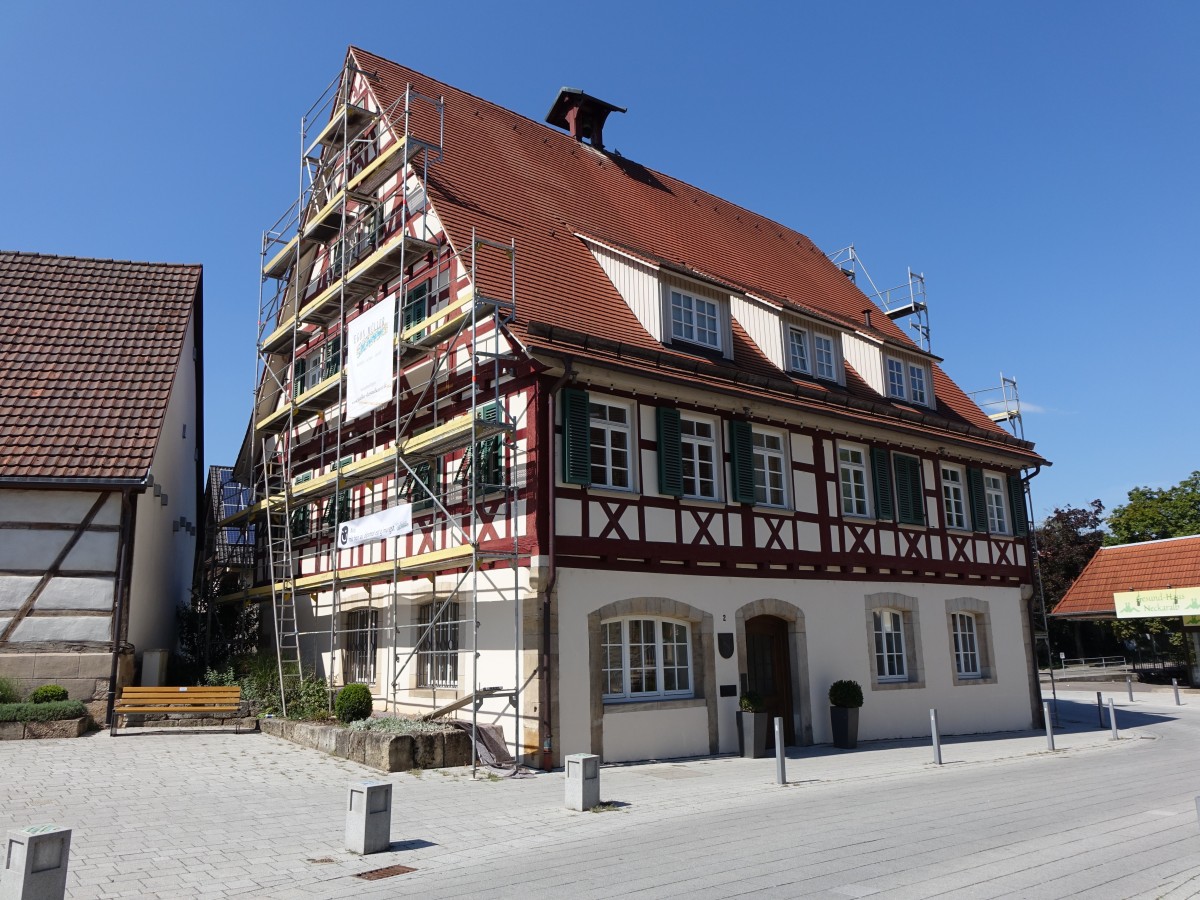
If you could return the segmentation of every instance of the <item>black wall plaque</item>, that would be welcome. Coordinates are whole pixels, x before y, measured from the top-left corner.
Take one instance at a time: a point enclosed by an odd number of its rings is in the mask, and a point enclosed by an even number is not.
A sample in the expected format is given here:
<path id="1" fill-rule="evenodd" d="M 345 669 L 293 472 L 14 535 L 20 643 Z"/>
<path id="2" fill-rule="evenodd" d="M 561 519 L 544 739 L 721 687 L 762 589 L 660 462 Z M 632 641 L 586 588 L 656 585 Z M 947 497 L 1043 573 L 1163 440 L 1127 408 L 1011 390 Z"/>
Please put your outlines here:
<path id="1" fill-rule="evenodd" d="M 736 683 L 729 685 L 721 685 L 719 691 L 721 697 L 736 697 L 738 694 Z"/>
<path id="2" fill-rule="evenodd" d="M 727 659 L 731 658 L 734 652 L 734 634 L 731 632 L 723 632 L 717 634 L 718 644 L 718 650 L 722 658 Z"/>

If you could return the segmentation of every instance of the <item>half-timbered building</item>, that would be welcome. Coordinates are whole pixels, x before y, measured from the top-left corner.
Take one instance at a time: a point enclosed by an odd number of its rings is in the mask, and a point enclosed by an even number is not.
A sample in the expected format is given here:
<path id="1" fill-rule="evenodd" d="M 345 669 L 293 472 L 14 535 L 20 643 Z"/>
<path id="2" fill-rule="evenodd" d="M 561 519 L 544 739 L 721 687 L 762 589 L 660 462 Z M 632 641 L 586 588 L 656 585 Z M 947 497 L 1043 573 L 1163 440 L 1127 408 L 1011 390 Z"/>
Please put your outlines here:
<path id="1" fill-rule="evenodd" d="M 864 685 L 863 738 L 926 734 L 931 706 L 954 733 L 1029 727 L 1036 707 L 1031 664 L 1024 480 L 1044 462 L 1030 444 L 1002 430 L 944 373 L 940 359 L 914 341 L 804 234 L 605 149 L 605 118 L 623 109 L 565 88 L 543 124 L 353 47 L 314 131 L 305 138 L 308 191 L 265 239 L 258 403 L 236 474 L 257 491 L 252 504 L 225 524 L 258 522 L 259 577 L 247 594 L 271 602 L 282 667 L 316 668 L 334 683 L 371 683 L 380 708 L 426 713 L 441 708 L 499 725 L 521 757 L 548 765 L 581 750 L 612 761 L 728 752 L 737 748 L 735 716 L 741 694 L 756 690 L 796 744 L 830 740 L 826 693 L 830 682 L 849 677 Z"/>

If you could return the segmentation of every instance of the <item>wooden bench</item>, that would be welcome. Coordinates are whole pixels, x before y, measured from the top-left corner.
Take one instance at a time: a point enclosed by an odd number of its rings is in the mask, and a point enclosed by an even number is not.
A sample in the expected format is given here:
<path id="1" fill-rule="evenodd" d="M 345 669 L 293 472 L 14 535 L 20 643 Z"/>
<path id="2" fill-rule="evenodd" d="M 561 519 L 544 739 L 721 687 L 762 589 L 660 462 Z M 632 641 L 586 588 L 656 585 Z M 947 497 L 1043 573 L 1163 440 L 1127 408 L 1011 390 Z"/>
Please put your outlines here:
<path id="1" fill-rule="evenodd" d="M 239 713 L 242 692 L 239 686 L 221 687 L 198 686 L 186 687 L 129 687 L 123 688 L 113 708 L 111 735 L 116 736 L 118 716 L 125 715 L 185 713 L 200 714 L 210 714 Z M 236 730 L 240 732 L 240 717 L 238 717 Z"/>

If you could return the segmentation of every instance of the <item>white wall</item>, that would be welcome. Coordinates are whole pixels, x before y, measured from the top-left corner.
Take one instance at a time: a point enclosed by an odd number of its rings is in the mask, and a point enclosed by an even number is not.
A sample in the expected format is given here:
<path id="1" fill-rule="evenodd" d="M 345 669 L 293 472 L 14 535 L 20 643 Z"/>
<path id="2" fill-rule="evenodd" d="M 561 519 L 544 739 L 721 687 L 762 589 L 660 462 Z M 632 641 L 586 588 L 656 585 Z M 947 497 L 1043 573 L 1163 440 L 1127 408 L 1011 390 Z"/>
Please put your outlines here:
<path id="1" fill-rule="evenodd" d="M 135 537 L 131 583 L 128 640 L 134 645 L 137 656 L 147 649 L 175 649 L 175 608 L 189 602 L 196 539 L 183 526 L 174 531 L 172 523 L 183 517 L 191 524 L 198 523 L 196 471 L 197 425 L 195 362 L 193 358 L 195 319 L 189 325 L 151 469 L 156 484 L 161 485 L 162 497 L 149 490 L 137 498 Z"/>
<path id="2" fill-rule="evenodd" d="M 854 679 L 864 688 L 865 704 L 860 715 L 860 736 L 863 740 L 928 735 L 930 708 L 938 708 L 941 728 L 946 734 L 1023 729 L 1031 726 L 1026 645 L 1019 589 L 967 584 L 908 584 L 724 577 L 562 569 L 558 581 L 559 637 L 560 745 L 564 753 L 586 751 L 590 744 L 590 671 L 587 614 L 601 607 L 626 598 L 663 597 L 683 602 L 713 615 L 715 633 L 736 632 L 736 610 L 756 600 L 770 598 L 794 604 L 804 615 L 809 669 L 800 701 L 811 709 L 814 741 L 831 742 L 827 692 L 833 680 Z M 917 598 L 924 685 L 872 690 L 872 639 L 866 628 L 866 595 L 894 591 Z M 683 755 L 708 752 L 707 725 L 703 708 L 651 710 L 633 714 L 607 707 L 604 718 L 605 759 L 630 759 L 667 756 L 673 747 Z M 956 684 L 945 601 L 967 596 L 989 603 L 996 683 Z M 718 698 L 719 745 L 722 752 L 736 750 L 736 698 Z M 713 650 L 716 686 L 740 685 L 739 652 L 724 660 Z M 609 757 L 609 746 L 621 755 Z"/>

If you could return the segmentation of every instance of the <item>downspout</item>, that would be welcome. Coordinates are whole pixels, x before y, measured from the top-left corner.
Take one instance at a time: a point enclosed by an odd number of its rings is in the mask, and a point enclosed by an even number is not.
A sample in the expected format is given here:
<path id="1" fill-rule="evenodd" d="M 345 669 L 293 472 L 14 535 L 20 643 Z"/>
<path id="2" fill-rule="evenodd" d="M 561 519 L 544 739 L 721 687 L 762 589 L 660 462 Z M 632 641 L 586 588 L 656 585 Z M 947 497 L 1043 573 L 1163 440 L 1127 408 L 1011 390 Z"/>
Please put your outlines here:
<path id="1" fill-rule="evenodd" d="M 1031 607 L 1035 597 L 1040 607 L 1041 618 L 1047 643 L 1052 694 L 1052 717 L 1058 720 L 1057 700 L 1053 664 L 1053 647 L 1051 643 L 1040 566 L 1039 554 L 1030 483 L 1040 472 L 1042 464 L 1038 463 L 1029 474 L 1021 475 L 1023 501 L 1027 500 L 1027 514 L 1028 526 L 1027 549 L 1030 559 L 1030 570 L 1033 578 L 1032 591 L 1029 602 Z M 1038 664 L 1036 629 L 1032 608 L 1029 617 L 1029 641 L 1030 663 L 1029 677 L 1032 720 L 1035 727 L 1045 728 Z"/>
<path id="2" fill-rule="evenodd" d="M 121 492 L 121 518 L 117 576 L 115 586 L 115 600 L 113 626 L 113 644 L 105 719 L 115 735 L 116 724 L 113 709 L 116 697 L 120 650 L 123 642 L 124 632 L 122 627 L 128 596 L 136 520 L 136 504 L 133 492 L 128 489 Z"/>
<path id="3" fill-rule="evenodd" d="M 553 768 L 554 750 L 552 739 L 552 695 L 550 679 L 551 673 L 551 625 L 552 599 L 555 595 L 558 573 L 556 561 L 555 474 L 554 438 L 556 418 L 555 398 L 559 390 L 574 377 L 572 359 L 567 357 L 563 375 L 549 388 L 547 399 L 549 449 L 547 470 L 548 520 L 548 562 L 549 576 L 541 593 L 542 642 L 541 677 L 539 681 L 540 735 L 542 751 L 541 758 L 543 770 L 548 771 Z"/>

